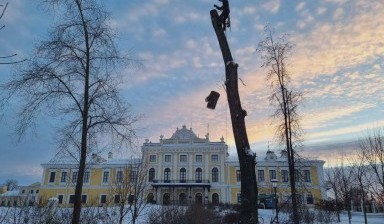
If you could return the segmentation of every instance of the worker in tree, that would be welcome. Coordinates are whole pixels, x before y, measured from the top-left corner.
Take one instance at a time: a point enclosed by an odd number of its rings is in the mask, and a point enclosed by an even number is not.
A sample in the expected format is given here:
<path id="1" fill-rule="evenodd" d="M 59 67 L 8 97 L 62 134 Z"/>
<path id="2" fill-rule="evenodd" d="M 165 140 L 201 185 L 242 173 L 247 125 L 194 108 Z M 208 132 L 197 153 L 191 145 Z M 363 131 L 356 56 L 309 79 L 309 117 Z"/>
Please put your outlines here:
<path id="1" fill-rule="evenodd" d="M 222 2 L 222 6 L 220 7 L 215 4 L 214 7 L 217 9 L 222 11 L 219 17 L 218 16 L 218 20 L 222 27 L 223 31 L 227 30 L 226 29 L 227 23 L 228 25 L 229 28 L 229 21 L 228 22 L 226 21 L 229 20 L 229 13 L 230 13 L 229 5 L 228 0 L 218 0 Z"/>

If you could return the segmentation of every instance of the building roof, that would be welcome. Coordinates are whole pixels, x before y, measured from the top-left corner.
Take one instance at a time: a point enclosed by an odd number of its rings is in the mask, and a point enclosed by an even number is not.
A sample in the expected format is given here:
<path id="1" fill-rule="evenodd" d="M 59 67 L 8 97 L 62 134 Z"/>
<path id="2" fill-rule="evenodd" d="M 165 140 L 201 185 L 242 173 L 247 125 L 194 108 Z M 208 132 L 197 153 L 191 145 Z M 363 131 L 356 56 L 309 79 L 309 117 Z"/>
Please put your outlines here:
<path id="1" fill-rule="evenodd" d="M 0 194 L 0 196 L 4 197 L 17 196 L 19 195 L 19 190 L 11 190 L 13 191 L 8 191 L 2 194 Z"/>
<path id="2" fill-rule="evenodd" d="M 191 140 L 198 139 L 198 138 L 194 132 L 193 133 L 192 128 L 188 129 L 187 130 L 186 125 L 183 125 L 181 129 L 177 128 L 177 129 L 174 133 L 170 139 L 175 140 Z"/>

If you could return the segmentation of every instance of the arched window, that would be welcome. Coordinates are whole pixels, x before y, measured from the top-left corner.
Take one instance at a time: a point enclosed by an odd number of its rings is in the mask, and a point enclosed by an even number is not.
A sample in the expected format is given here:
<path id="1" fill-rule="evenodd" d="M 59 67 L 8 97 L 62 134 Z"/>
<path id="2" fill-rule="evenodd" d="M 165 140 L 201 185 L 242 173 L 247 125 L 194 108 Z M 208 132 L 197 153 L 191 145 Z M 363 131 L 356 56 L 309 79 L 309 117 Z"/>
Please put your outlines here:
<path id="1" fill-rule="evenodd" d="M 180 181 L 181 183 L 185 183 L 186 181 L 186 169 L 185 168 L 181 168 L 180 171 Z"/>
<path id="2" fill-rule="evenodd" d="M 195 196 L 195 203 L 198 204 L 202 204 L 202 194 L 201 193 L 197 193 Z"/>
<path id="3" fill-rule="evenodd" d="M 217 168 L 216 167 L 212 169 L 212 182 L 218 182 L 219 180 L 219 173 Z"/>
<path id="4" fill-rule="evenodd" d="M 212 194 L 212 204 L 215 205 L 219 205 L 219 195 L 217 193 L 213 193 L 215 194 Z"/>
<path id="5" fill-rule="evenodd" d="M 170 168 L 166 168 L 164 171 L 164 181 L 166 182 L 170 182 L 170 176 L 171 176 L 170 172 L 171 172 Z"/>
<path id="6" fill-rule="evenodd" d="M 179 198 L 179 203 L 182 204 L 186 204 L 187 202 L 186 194 L 184 193 L 180 193 Z"/>
<path id="7" fill-rule="evenodd" d="M 153 193 L 149 193 L 147 197 L 147 203 L 149 203 L 154 204 L 155 200 L 154 202 L 154 194 Z"/>
<path id="8" fill-rule="evenodd" d="M 195 172 L 195 178 L 196 182 L 201 183 L 202 181 L 202 169 L 201 168 L 197 168 Z"/>
<path id="9" fill-rule="evenodd" d="M 164 193 L 163 198 L 163 205 L 169 205 L 170 203 L 170 195 L 168 193 Z"/>
<path id="10" fill-rule="evenodd" d="M 148 181 L 151 182 L 155 179 L 155 169 L 154 168 L 150 168 L 149 171 L 148 177 Z"/>

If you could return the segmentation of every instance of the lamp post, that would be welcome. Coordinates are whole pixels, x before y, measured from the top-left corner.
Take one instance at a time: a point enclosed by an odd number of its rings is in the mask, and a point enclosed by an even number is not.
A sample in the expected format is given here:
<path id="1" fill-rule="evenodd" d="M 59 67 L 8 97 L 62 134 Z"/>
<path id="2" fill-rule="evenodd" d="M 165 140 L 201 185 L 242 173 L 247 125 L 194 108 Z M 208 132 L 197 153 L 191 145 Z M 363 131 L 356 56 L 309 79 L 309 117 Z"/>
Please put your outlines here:
<path id="1" fill-rule="evenodd" d="M 275 206 L 276 212 L 276 216 L 274 220 L 276 220 L 276 223 L 279 223 L 278 214 L 279 211 L 278 206 L 277 190 L 277 184 L 278 180 L 277 179 L 273 179 L 272 180 L 271 179 L 272 185 L 274 189 L 274 196 Z"/>

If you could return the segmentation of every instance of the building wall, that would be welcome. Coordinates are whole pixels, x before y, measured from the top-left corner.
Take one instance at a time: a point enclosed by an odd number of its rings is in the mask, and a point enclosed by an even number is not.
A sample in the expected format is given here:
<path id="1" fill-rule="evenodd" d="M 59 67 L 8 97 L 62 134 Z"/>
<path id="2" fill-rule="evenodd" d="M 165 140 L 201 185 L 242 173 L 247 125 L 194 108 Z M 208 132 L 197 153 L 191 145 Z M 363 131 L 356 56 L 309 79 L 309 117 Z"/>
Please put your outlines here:
<path id="1" fill-rule="evenodd" d="M 168 193 L 171 200 L 178 201 L 180 194 L 185 193 L 189 201 L 197 200 L 196 194 L 202 194 L 204 202 L 212 202 L 212 196 L 218 194 L 220 203 L 237 203 L 239 194 L 241 190 L 241 183 L 237 179 L 237 172 L 240 168 L 237 161 L 228 161 L 227 146 L 222 137 L 221 141 L 211 142 L 208 134 L 203 138 L 198 138 L 191 129 L 187 129 L 184 125 L 174 133 L 171 138 L 165 139 L 161 136 L 159 142 L 153 143 L 148 140 L 142 145 L 142 159 L 145 169 L 147 185 L 146 194 L 152 193 L 158 205 L 164 203 L 164 194 Z M 87 205 L 100 204 L 100 195 L 104 194 L 111 198 L 114 194 L 111 190 L 117 170 L 127 165 L 127 160 L 117 161 L 111 158 L 107 160 L 100 158 L 95 158 L 96 162 L 89 166 L 90 182 L 84 185 L 83 192 L 87 197 Z M 72 172 L 77 171 L 77 163 L 58 163 L 53 160 L 49 163 L 44 165 L 43 182 L 41 189 L 41 198 L 46 200 L 64 194 L 63 205 L 68 205 L 69 195 L 74 193 L 75 184 L 71 182 Z M 290 195 L 289 182 L 282 183 L 281 170 L 288 170 L 287 159 L 282 156 L 277 156 L 269 150 L 264 157 L 259 155 L 260 160 L 255 168 L 258 177 L 258 170 L 264 170 L 264 181 L 258 181 L 259 193 L 271 195 L 273 191 L 270 180 L 270 170 L 276 170 L 276 179 L 278 180 L 277 191 L 279 198 L 283 199 Z M 318 200 L 325 197 L 323 170 L 324 161 L 316 160 L 303 160 L 298 166 L 298 170 L 309 170 L 311 179 L 307 182 L 297 184 L 298 192 L 304 196 L 313 195 L 314 203 Z M 196 168 L 202 169 L 202 178 L 203 185 L 196 184 Z M 213 167 L 218 169 L 218 181 L 213 183 L 212 171 Z M 104 171 L 110 171 L 109 183 L 102 183 Z M 180 181 L 180 172 L 182 168 L 186 169 L 185 183 Z M 68 176 L 65 183 L 60 182 L 63 170 L 67 172 Z M 154 180 L 149 181 L 149 171 L 153 167 L 155 171 Z M 165 182 L 164 169 L 170 169 L 169 181 Z M 56 172 L 54 183 L 48 182 L 52 171 Z M 196 155 L 201 155 L 201 162 L 196 160 Z M 186 156 L 185 161 L 181 161 L 181 156 Z"/>

